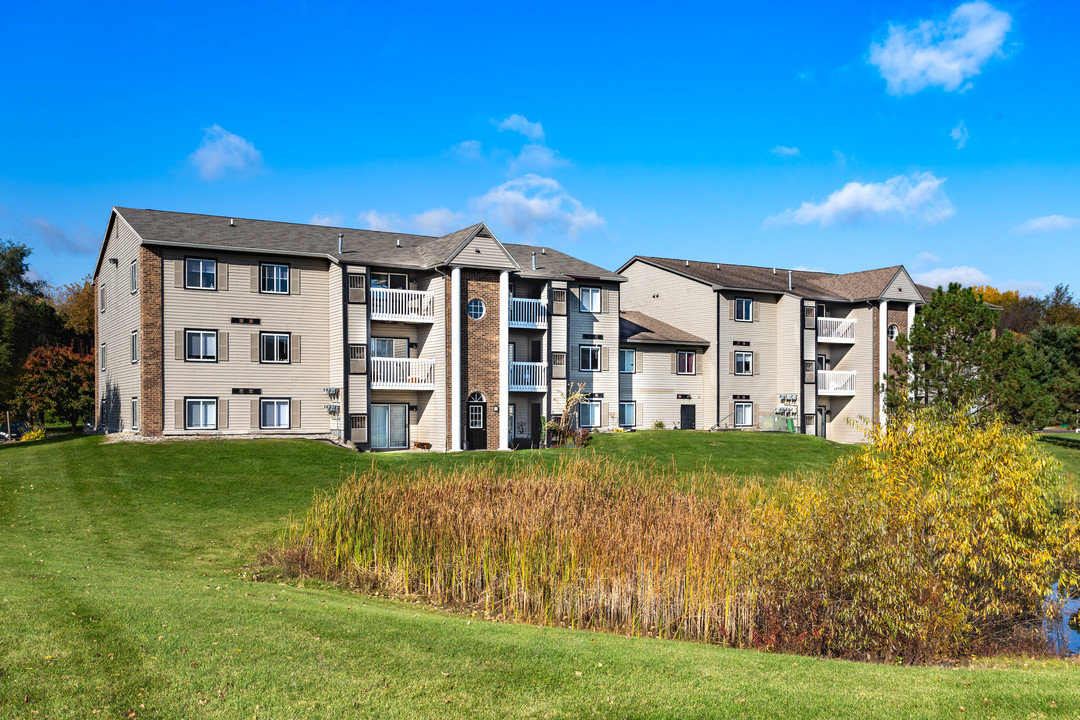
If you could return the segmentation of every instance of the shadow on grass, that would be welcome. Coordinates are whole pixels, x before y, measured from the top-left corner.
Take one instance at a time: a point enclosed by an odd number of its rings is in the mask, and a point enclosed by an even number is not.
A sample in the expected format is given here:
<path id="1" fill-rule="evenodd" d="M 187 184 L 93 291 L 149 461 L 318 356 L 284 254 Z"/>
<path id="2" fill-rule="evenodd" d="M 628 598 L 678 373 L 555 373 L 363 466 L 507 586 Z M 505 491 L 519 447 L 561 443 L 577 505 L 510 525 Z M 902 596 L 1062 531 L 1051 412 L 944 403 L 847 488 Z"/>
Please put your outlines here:
<path id="1" fill-rule="evenodd" d="M 1063 433 L 1047 433 L 1039 435 L 1039 441 L 1051 445 L 1080 451 L 1080 434 L 1072 433 L 1073 434 Z"/>
<path id="2" fill-rule="evenodd" d="M 78 430 L 74 432 L 68 432 L 39 440 L 7 442 L 0 443 L 0 452 L 17 448 L 38 447 L 68 442 L 86 436 L 83 432 Z"/>

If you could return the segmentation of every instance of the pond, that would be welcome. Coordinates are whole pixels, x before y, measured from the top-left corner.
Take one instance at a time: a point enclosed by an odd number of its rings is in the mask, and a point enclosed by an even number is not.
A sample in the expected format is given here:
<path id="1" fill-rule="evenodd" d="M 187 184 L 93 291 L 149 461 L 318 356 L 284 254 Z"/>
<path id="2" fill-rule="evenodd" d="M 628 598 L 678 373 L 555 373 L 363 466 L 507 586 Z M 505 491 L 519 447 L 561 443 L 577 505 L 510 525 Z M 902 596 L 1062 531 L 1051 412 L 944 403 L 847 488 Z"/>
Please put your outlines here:
<path id="1" fill-rule="evenodd" d="M 1073 654 L 1080 654 L 1080 631 L 1069 626 L 1069 622 L 1080 610 L 1080 597 L 1073 597 L 1065 605 L 1062 622 L 1056 627 L 1051 629 L 1051 641 Z M 1053 596 L 1058 598 L 1058 588 L 1055 583 Z"/>

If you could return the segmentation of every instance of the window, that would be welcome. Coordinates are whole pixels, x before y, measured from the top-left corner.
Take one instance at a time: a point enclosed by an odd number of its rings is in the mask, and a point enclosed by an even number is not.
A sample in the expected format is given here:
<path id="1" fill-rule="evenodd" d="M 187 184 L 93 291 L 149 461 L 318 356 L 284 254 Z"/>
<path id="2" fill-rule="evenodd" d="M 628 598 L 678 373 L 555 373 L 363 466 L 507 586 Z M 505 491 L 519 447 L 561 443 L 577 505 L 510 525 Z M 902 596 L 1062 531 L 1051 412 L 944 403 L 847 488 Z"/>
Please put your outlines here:
<path id="1" fill-rule="evenodd" d="M 896 340 L 899 334 L 899 330 L 897 324 L 890 324 L 887 329 L 887 334 L 888 340 L 892 341 Z"/>
<path id="2" fill-rule="evenodd" d="M 750 322 L 753 320 L 753 300 L 749 298 L 736 298 L 735 303 L 735 321 Z"/>
<path id="3" fill-rule="evenodd" d="M 131 429 L 135 430 L 139 429 L 140 414 L 139 409 L 139 401 L 138 397 L 131 397 Z"/>
<path id="4" fill-rule="evenodd" d="M 511 441 L 515 438 L 516 416 L 516 404 L 508 404 L 508 437 Z"/>
<path id="5" fill-rule="evenodd" d="M 600 313 L 601 309 L 601 292 L 600 288 L 581 287 L 580 290 L 580 310 L 583 312 Z"/>
<path id="6" fill-rule="evenodd" d="M 366 429 L 367 425 L 367 416 L 362 414 L 352 414 L 350 417 L 350 429 L 357 430 Z"/>
<path id="7" fill-rule="evenodd" d="M 636 402 L 620 402 L 619 407 L 619 425 L 623 427 L 631 427 L 636 425 Z"/>
<path id="8" fill-rule="evenodd" d="M 185 334 L 185 360 L 193 362 L 217 362 L 217 331 L 187 330 Z"/>
<path id="9" fill-rule="evenodd" d="M 738 351 L 734 353 L 735 367 L 734 373 L 737 375 L 753 375 L 753 352 Z"/>
<path id="10" fill-rule="evenodd" d="M 747 402 L 735 402 L 735 423 L 736 427 L 747 427 L 753 425 L 753 403 Z"/>
<path id="11" fill-rule="evenodd" d="M 631 349 L 620 349 L 619 353 L 619 369 L 620 373 L 635 373 L 635 350 Z"/>
<path id="12" fill-rule="evenodd" d="M 133 294 L 137 292 L 138 288 L 137 262 L 133 260 L 130 265 L 130 292 Z"/>
<path id="13" fill-rule="evenodd" d="M 287 333 L 260 333 L 260 362 L 267 363 L 290 363 L 290 335 Z"/>
<path id="14" fill-rule="evenodd" d="M 819 317 L 827 317 L 826 307 L 825 303 L 817 303 L 817 313 Z"/>
<path id="15" fill-rule="evenodd" d="M 555 352 L 553 351 L 551 355 L 552 359 L 552 379 L 566 379 L 566 352 Z"/>
<path id="16" fill-rule="evenodd" d="M 587 372 L 598 372 L 601 368 L 601 350 L 600 346 L 593 346 L 583 345 L 579 347 L 580 357 L 580 370 Z"/>
<path id="17" fill-rule="evenodd" d="M 470 404 L 468 408 L 469 422 L 469 429 L 484 429 L 484 408 L 478 404 Z"/>
<path id="18" fill-rule="evenodd" d="M 216 289 L 216 260 L 206 259 L 186 258 L 185 263 L 185 288 L 212 290 Z"/>
<path id="19" fill-rule="evenodd" d="M 391 358 L 395 357 L 394 344 L 396 339 L 392 338 L 372 338 L 372 356 L 376 358 Z"/>
<path id="20" fill-rule="evenodd" d="M 131 332 L 130 341 L 131 363 L 137 363 L 139 358 L 139 348 L 138 329 Z"/>
<path id="21" fill-rule="evenodd" d="M 691 375 L 696 374 L 696 351 L 677 351 L 677 374 L 686 374 Z"/>
<path id="22" fill-rule="evenodd" d="M 262 263 L 260 266 L 260 292 L 272 294 L 289 294 L 289 266 L 285 264 Z"/>
<path id="23" fill-rule="evenodd" d="M 485 316 L 486 308 L 484 302 L 478 298 L 469 299 L 467 306 L 467 312 L 469 317 L 475 320 L 478 320 Z"/>
<path id="24" fill-rule="evenodd" d="M 349 346 L 349 372 L 353 374 L 361 374 L 366 372 L 367 364 L 367 349 L 366 345 L 358 344 L 353 344 Z"/>
<path id="25" fill-rule="evenodd" d="M 195 429 L 212 430 L 217 428 L 217 398 L 185 398 L 185 429 Z"/>
<path id="26" fill-rule="evenodd" d="M 803 360 L 803 382 L 806 384 L 812 384 L 816 382 L 816 366 L 814 360 Z"/>
<path id="27" fill-rule="evenodd" d="M 262 398 L 260 401 L 260 427 L 264 429 L 288 429 L 290 426 L 290 399 L 284 399 Z"/>
<path id="28" fill-rule="evenodd" d="M 365 302 L 365 292 L 366 278 L 364 274 L 348 274 L 349 302 L 354 303 L 361 303 Z"/>
<path id="29" fill-rule="evenodd" d="M 99 289 L 99 306 L 100 312 L 104 313 L 106 308 L 106 289 L 103 284 Z"/>
<path id="30" fill-rule="evenodd" d="M 100 343 L 100 366 L 102 371 L 106 371 L 106 343 Z"/>
<path id="31" fill-rule="evenodd" d="M 583 402 L 578 405 L 579 415 L 579 423 L 580 427 L 598 427 L 600 423 L 601 402 Z"/>
<path id="32" fill-rule="evenodd" d="M 371 272 L 371 287 L 397 289 L 408 289 L 408 275 L 401 273 Z"/>

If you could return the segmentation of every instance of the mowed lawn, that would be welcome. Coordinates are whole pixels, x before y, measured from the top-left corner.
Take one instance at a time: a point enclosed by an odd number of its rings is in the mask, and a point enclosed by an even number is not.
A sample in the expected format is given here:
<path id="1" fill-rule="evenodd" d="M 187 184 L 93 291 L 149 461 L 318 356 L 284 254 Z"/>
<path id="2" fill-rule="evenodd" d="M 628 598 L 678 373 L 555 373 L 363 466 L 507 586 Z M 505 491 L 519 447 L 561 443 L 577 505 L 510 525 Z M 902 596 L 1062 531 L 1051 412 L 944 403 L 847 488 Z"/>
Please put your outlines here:
<path id="1" fill-rule="evenodd" d="M 332 486 L 355 469 L 373 462 L 391 464 L 493 462 L 511 472 L 514 463 L 552 461 L 547 453 L 370 456 L 343 451 L 314 441 L 212 441 L 157 444 L 103 444 L 100 437 L 67 437 L 0 448 L 0 718 L 128 717 L 197 718 L 450 717 L 897 718 L 1080 717 L 1080 667 L 1073 661 L 1009 661 L 1003 669 L 910 668 L 812 659 L 698 645 L 484 621 L 402 601 L 356 595 L 326 587 L 246 580 L 251 562 L 274 538 L 290 512 L 304 513 L 315 489 Z M 743 474 L 813 471 L 844 450 L 809 437 L 660 432 L 600 438 L 592 451 L 630 459 L 649 456 L 691 467 L 700 461 Z"/>

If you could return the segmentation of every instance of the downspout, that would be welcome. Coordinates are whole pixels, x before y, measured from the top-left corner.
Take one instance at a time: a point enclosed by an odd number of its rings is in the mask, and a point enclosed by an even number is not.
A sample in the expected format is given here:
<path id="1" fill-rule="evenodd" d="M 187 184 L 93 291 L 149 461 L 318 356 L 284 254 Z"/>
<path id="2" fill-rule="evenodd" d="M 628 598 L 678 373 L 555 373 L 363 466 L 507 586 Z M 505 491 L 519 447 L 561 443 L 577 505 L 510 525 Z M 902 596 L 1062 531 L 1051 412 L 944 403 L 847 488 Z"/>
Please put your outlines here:
<path id="1" fill-rule="evenodd" d="M 341 272 L 342 290 L 339 300 L 342 304 L 342 344 L 341 351 L 343 355 L 343 375 L 341 379 L 341 392 L 339 416 L 341 419 L 342 441 L 352 441 L 351 432 L 351 418 L 348 401 L 349 395 L 350 365 L 348 327 L 348 313 L 349 309 L 348 296 L 348 275 L 346 266 L 341 263 L 340 268 Z"/>
<path id="2" fill-rule="evenodd" d="M 461 416 L 461 300 L 461 267 L 453 267 L 451 271 L 451 408 L 451 450 L 458 451 L 462 449 Z"/>

